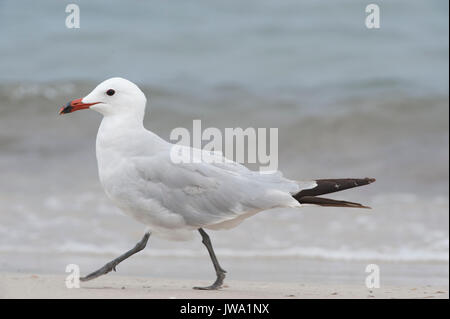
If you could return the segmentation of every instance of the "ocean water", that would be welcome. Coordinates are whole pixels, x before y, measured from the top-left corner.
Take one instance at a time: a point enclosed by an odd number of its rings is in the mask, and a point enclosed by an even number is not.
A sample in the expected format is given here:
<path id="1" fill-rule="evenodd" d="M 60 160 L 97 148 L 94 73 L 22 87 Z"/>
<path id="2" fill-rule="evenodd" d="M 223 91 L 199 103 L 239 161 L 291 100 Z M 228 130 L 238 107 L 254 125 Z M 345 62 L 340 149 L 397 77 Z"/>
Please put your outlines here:
<path id="1" fill-rule="evenodd" d="M 260 258 L 339 262 L 404 264 L 406 268 L 421 264 L 441 267 L 438 282 L 447 281 L 449 254 L 449 196 L 448 1 L 401 1 L 381 3 L 381 27 L 378 31 L 365 29 L 364 1 L 282 1 L 195 1 L 130 1 L 125 5 L 118 1 L 78 2 L 81 13 L 81 29 L 65 28 L 65 3 L 2 0 L 0 8 L 0 270 L 25 270 L 42 271 L 51 268 L 45 261 L 56 255 L 114 256 L 130 248 L 142 235 L 143 227 L 120 213 L 105 196 L 98 181 L 95 154 L 95 136 L 101 118 L 97 113 L 84 111 L 61 117 L 56 111 L 69 100 L 84 96 L 100 81 L 113 76 L 122 76 L 139 84 L 149 99 L 145 126 L 167 140 L 174 127 L 192 128 L 192 120 L 201 118 L 203 127 L 276 127 L 279 131 L 279 170 L 292 179 L 355 177 L 376 177 L 378 182 L 367 187 L 338 193 L 333 198 L 362 202 L 373 207 L 371 211 L 346 209 L 306 207 L 300 210 L 277 210 L 260 213 L 233 230 L 211 233 L 218 255 L 227 258 Z M 143 252 L 144 256 L 181 259 L 206 255 L 200 241 L 172 242 L 152 238 L 150 247 Z"/>

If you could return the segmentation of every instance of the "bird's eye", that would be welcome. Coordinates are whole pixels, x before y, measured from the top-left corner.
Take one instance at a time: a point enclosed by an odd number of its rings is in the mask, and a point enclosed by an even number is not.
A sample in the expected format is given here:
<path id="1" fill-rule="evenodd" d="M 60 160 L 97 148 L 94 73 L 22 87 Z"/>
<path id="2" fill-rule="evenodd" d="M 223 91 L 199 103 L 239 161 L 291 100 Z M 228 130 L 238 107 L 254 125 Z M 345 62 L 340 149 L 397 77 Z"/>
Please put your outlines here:
<path id="1" fill-rule="evenodd" d="M 106 94 L 109 96 L 111 96 L 115 94 L 115 90 L 111 89 L 107 90 Z"/>

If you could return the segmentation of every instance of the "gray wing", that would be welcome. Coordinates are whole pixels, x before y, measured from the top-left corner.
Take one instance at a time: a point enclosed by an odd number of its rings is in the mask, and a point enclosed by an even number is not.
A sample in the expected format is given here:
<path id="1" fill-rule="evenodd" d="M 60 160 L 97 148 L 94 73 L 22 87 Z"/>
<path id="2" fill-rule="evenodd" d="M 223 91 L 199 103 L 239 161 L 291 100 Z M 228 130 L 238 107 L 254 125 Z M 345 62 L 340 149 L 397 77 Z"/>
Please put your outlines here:
<path id="1" fill-rule="evenodd" d="M 132 159 L 140 180 L 140 191 L 144 197 L 158 201 L 159 205 L 171 213 L 182 216 L 188 226 L 201 227 L 234 219 L 248 212 L 255 212 L 276 207 L 294 207 L 300 204 L 290 195 L 299 191 L 302 187 L 299 183 L 285 179 L 280 173 L 274 174 L 262 174 L 248 169 L 244 166 L 226 159 L 218 160 L 219 154 L 196 150 L 196 156 L 202 156 L 202 160 L 178 163 L 174 163 L 168 152 L 161 152 L 153 156 Z M 303 187 L 315 187 L 313 183 L 305 183 Z"/>

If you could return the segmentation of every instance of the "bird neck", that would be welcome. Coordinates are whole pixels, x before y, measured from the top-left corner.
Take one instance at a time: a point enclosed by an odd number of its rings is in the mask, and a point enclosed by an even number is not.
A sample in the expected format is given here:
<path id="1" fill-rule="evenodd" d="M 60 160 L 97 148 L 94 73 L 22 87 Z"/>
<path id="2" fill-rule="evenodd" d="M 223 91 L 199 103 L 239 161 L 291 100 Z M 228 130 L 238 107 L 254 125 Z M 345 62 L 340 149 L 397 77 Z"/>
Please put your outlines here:
<path id="1" fill-rule="evenodd" d="M 119 149 L 125 147 L 146 131 L 143 125 L 143 117 L 132 116 L 132 114 L 126 114 L 114 115 L 110 114 L 103 117 L 102 121 L 99 128 L 97 136 L 97 151 L 101 149 L 117 148 Z"/>
<path id="2" fill-rule="evenodd" d="M 101 123 L 101 128 L 108 131 L 118 131 L 139 130 L 144 129 L 143 122 L 144 114 L 128 113 L 130 114 L 109 114 L 104 116 Z"/>

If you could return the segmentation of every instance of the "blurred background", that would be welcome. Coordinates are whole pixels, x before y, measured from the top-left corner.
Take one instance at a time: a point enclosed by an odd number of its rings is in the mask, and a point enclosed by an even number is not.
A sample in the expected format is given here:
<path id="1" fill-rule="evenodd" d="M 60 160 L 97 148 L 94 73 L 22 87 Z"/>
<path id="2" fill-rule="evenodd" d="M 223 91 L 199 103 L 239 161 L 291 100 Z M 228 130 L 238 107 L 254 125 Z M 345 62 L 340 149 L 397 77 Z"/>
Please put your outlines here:
<path id="1" fill-rule="evenodd" d="M 336 194 L 335 198 L 361 202 L 374 207 L 371 211 L 331 208 L 305 208 L 301 210 L 281 210 L 260 213 L 233 230 L 210 233 L 220 260 L 230 279 L 364 283 L 366 264 L 374 263 L 381 266 L 381 283 L 448 284 L 449 238 L 449 105 L 448 78 L 449 58 L 448 1 L 380 1 L 381 28 L 368 30 L 365 25 L 365 8 L 369 1 L 142 1 L 76 1 L 80 8 L 81 29 L 65 28 L 67 1 L 0 1 L 0 272 L 64 273 L 67 263 L 79 264 L 83 274 L 92 271 L 131 247 L 141 238 L 144 227 L 120 213 L 105 196 L 98 181 L 95 153 L 95 136 L 102 116 L 94 112 L 77 112 L 68 116 L 58 116 L 58 108 L 70 100 L 85 96 L 99 83 L 109 77 L 120 76 L 137 83 L 149 98 L 145 126 L 167 140 L 174 127 L 192 128 L 192 119 L 201 119 L 203 127 L 277 127 L 279 131 L 279 170 L 292 179 L 359 177 L 376 177 L 378 182 L 371 186 Z M 147 250 L 118 266 L 118 274 L 174 278 L 214 278 L 214 272 L 200 239 L 188 242 L 170 242 L 151 237 Z"/>

